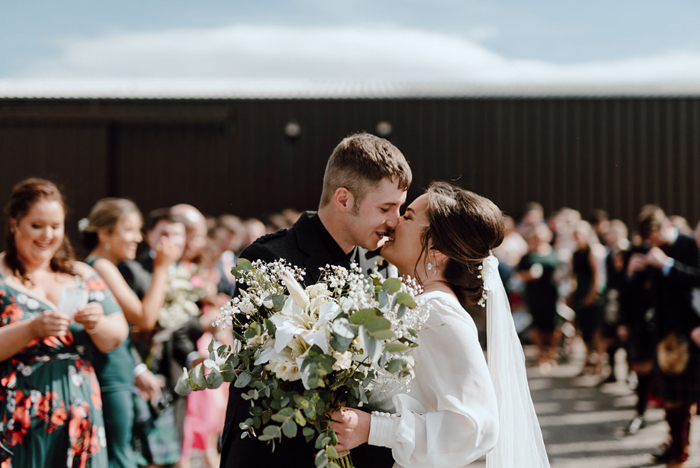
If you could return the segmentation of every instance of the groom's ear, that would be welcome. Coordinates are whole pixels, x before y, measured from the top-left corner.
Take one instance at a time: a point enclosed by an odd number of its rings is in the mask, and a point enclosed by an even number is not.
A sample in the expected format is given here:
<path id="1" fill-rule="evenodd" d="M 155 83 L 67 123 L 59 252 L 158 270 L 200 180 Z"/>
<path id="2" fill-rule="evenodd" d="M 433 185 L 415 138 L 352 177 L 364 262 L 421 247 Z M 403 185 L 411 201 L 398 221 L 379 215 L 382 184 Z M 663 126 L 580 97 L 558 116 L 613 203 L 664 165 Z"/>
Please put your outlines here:
<path id="1" fill-rule="evenodd" d="M 354 204 L 354 198 L 351 192 L 347 188 L 343 187 L 340 187 L 335 191 L 333 200 L 335 205 L 336 209 L 341 212 L 349 212 L 353 210 Z"/>

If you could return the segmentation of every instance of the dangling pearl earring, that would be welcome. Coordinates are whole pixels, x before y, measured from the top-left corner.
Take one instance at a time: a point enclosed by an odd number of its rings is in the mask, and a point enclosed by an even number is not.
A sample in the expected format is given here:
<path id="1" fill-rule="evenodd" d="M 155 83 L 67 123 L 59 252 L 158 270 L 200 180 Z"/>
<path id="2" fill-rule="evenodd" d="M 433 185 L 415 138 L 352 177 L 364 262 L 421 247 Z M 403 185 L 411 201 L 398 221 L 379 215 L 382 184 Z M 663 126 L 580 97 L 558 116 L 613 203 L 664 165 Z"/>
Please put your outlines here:
<path id="1" fill-rule="evenodd" d="M 429 262 L 427 265 L 427 269 L 430 270 L 434 269 L 433 268 L 433 266 L 432 262 Z"/>
<path id="2" fill-rule="evenodd" d="M 111 248 L 111 244 L 110 243 L 107 243 L 105 244 L 105 248 L 108 252 Z"/>

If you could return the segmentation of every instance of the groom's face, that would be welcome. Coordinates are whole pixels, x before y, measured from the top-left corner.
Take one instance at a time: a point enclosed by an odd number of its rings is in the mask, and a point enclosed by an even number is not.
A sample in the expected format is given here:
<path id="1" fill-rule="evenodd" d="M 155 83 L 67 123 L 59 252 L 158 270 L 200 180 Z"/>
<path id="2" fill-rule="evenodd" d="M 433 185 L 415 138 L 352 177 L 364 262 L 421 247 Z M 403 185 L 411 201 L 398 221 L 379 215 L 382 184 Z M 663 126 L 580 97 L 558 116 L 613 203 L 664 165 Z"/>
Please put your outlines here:
<path id="1" fill-rule="evenodd" d="M 351 219 L 348 225 L 348 230 L 352 237 L 355 244 L 370 250 L 375 250 L 380 247 L 383 242 L 384 237 L 391 233 L 396 227 L 400 213 L 400 208 L 406 201 L 406 191 L 398 187 L 398 179 L 384 178 L 377 186 L 366 195 L 355 212 L 350 215 Z"/>

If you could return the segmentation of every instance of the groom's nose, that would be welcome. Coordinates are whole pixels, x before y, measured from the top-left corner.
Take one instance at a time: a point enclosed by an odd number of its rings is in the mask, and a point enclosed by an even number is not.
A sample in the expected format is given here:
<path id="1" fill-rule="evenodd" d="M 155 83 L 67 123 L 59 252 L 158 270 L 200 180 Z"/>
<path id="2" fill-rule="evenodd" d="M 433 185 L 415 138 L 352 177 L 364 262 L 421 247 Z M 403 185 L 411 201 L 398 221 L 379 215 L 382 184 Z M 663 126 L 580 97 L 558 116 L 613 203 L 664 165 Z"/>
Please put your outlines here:
<path id="1" fill-rule="evenodd" d="M 397 210 L 390 210 L 386 219 L 385 222 L 388 227 L 393 230 L 396 226 L 398 222 L 399 216 L 399 211 Z"/>

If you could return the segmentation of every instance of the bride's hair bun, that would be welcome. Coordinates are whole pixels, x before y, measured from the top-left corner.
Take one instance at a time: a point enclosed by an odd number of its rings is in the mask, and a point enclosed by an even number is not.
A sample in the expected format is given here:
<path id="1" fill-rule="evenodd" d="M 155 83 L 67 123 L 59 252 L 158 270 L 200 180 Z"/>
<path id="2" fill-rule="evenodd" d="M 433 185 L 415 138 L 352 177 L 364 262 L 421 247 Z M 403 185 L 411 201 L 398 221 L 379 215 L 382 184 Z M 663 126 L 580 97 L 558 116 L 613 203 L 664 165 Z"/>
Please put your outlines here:
<path id="1" fill-rule="evenodd" d="M 448 258 L 444 271 L 444 277 L 462 303 L 467 304 L 477 304 L 483 296 L 483 281 L 479 267 L 492 251 L 502 243 L 505 231 L 503 214 L 499 208 L 491 201 L 470 191 L 462 189 L 446 182 L 432 182 L 428 189 L 428 206 L 427 213 L 429 224 L 422 240 L 425 252 L 431 240 L 433 247 Z"/>

